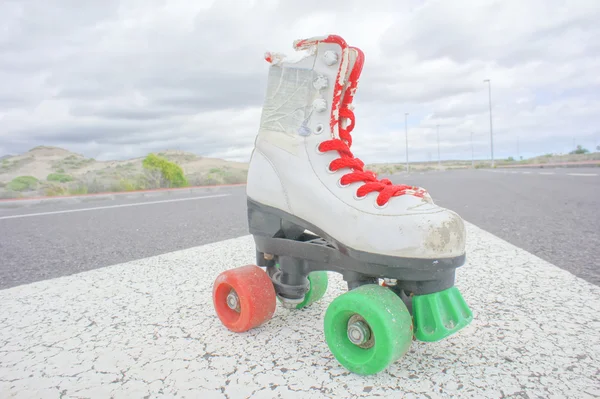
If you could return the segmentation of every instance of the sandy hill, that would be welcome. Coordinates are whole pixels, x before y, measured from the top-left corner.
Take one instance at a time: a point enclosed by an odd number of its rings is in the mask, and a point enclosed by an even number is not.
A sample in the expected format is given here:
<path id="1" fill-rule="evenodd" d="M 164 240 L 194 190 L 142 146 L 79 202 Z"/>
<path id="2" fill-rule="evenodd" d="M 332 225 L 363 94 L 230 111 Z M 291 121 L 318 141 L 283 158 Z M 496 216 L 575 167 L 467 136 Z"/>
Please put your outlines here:
<path id="1" fill-rule="evenodd" d="M 145 157 L 119 161 L 99 161 L 58 147 L 38 146 L 23 154 L 3 157 L 0 161 L 0 198 L 9 198 L 25 196 L 77 194 L 111 191 L 122 191 L 153 188 L 147 173 L 142 164 Z M 190 185 L 204 185 L 245 182 L 248 163 L 234 162 L 219 159 L 201 157 L 189 152 L 174 150 L 167 150 L 157 154 L 181 166 Z"/>
<path id="2" fill-rule="evenodd" d="M 104 166 L 92 159 L 87 159 L 83 156 L 58 147 L 38 146 L 23 154 L 8 157 L 3 159 L 0 164 L 0 182 L 6 183 L 19 176 L 32 176 L 40 180 L 45 180 L 50 173 L 70 173 L 74 175 L 78 175 L 96 169 L 100 169 Z"/>

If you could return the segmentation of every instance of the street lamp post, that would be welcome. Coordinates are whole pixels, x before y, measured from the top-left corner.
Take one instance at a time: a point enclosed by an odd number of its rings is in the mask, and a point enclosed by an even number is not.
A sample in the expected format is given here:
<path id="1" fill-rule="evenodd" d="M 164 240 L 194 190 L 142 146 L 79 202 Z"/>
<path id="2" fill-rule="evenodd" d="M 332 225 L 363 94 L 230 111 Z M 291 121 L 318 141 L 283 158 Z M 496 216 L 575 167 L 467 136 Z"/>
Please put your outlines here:
<path id="1" fill-rule="evenodd" d="M 474 168 L 474 155 L 473 138 L 473 133 L 471 130 L 471 141 L 472 157 L 472 168 Z"/>
<path id="2" fill-rule="evenodd" d="M 439 123 L 437 126 L 437 136 L 438 154 L 438 168 L 442 169 L 441 168 L 440 149 L 439 134 Z"/>
<path id="3" fill-rule="evenodd" d="M 406 167 L 407 173 L 409 173 L 409 169 L 408 142 L 408 138 L 407 121 L 407 117 L 409 114 L 410 113 L 405 113 L 405 131 L 406 149 Z"/>
<path id="4" fill-rule="evenodd" d="M 492 115 L 491 89 L 491 83 L 490 79 L 486 79 L 483 83 L 487 82 L 488 83 L 489 101 L 489 105 L 490 125 L 490 129 L 491 149 L 491 166 L 494 167 L 494 157 L 493 136 Z"/>

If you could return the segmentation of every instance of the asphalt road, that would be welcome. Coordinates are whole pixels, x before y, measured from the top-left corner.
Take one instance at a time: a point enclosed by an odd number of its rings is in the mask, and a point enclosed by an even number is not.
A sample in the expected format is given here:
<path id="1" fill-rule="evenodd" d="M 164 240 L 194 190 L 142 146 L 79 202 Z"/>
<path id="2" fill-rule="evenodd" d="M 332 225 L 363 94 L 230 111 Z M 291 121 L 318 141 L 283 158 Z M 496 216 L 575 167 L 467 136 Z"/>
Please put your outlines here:
<path id="1" fill-rule="evenodd" d="M 600 285 L 600 168 L 534 168 L 536 169 L 465 170 L 396 176 L 390 179 L 395 183 L 420 185 L 428 189 L 436 203 L 456 211 L 466 220 L 527 251 L 596 285 Z"/>
<path id="2" fill-rule="evenodd" d="M 245 186 L 190 193 L 171 193 L 149 198 L 116 199 L 67 205 L 40 205 L 26 209 L 0 209 L 0 289 L 27 283 L 71 274 L 222 240 L 247 234 Z M 228 196 L 210 197 L 224 194 Z M 86 210 L 93 207 L 97 210 Z"/>
<path id="3" fill-rule="evenodd" d="M 247 235 L 245 186 L 198 190 L 194 192 L 162 193 L 146 198 L 122 198 L 58 204 L 42 204 L 28 208 L 0 208 L 0 289 L 80 272 L 182 249 Z M 546 169 L 502 171 L 470 170 L 393 176 L 392 180 L 427 187 L 437 203 L 459 212 L 464 219 L 596 285 L 600 285 L 599 245 L 600 241 L 600 169 L 572 169 Z"/>

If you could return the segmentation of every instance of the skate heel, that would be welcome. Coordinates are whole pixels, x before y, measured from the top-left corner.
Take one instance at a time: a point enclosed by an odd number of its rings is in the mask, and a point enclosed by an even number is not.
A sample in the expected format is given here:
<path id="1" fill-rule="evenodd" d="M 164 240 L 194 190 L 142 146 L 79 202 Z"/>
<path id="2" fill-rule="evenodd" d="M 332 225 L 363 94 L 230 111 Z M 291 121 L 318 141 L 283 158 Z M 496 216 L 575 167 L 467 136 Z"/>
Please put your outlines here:
<path id="1" fill-rule="evenodd" d="M 469 324 L 473 318 L 472 312 L 466 303 L 457 287 L 454 286 L 445 290 L 434 293 L 422 295 L 415 295 L 412 299 L 415 333 L 416 339 L 420 341 L 432 342 L 439 341 L 457 332 Z"/>
<path id="2" fill-rule="evenodd" d="M 249 230 L 250 234 L 267 236 L 272 237 L 276 236 L 281 229 L 282 222 L 282 218 L 272 213 L 268 212 L 257 204 L 252 201 L 247 201 L 248 214 L 247 212 Z"/>
<path id="3" fill-rule="evenodd" d="M 283 214 L 278 214 L 277 210 L 271 208 L 257 203 L 249 199 L 247 202 L 249 232 L 253 235 L 272 237 L 295 239 L 301 236 L 306 229 L 290 220 L 283 218 Z"/>

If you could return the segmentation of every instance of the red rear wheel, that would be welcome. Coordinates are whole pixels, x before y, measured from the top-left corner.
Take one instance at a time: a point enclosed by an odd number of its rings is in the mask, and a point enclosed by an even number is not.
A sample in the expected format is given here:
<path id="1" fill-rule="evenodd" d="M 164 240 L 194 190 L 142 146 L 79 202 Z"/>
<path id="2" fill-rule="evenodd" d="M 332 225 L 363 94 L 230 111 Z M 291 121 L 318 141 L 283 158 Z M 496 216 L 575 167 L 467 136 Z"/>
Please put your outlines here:
<path id="1" fill-rule="evenodd" d="M 217 314 L 222 323 L 230 330 L 236 332 L 244 332 L 260 325 L 269 320 L 274 314 L 276 307 L 276 294 L 269 276 L 264 270 L 255 265 L 248 265 L 223 272 L 217 277 L 213 286 L 213 303 Z"/>

